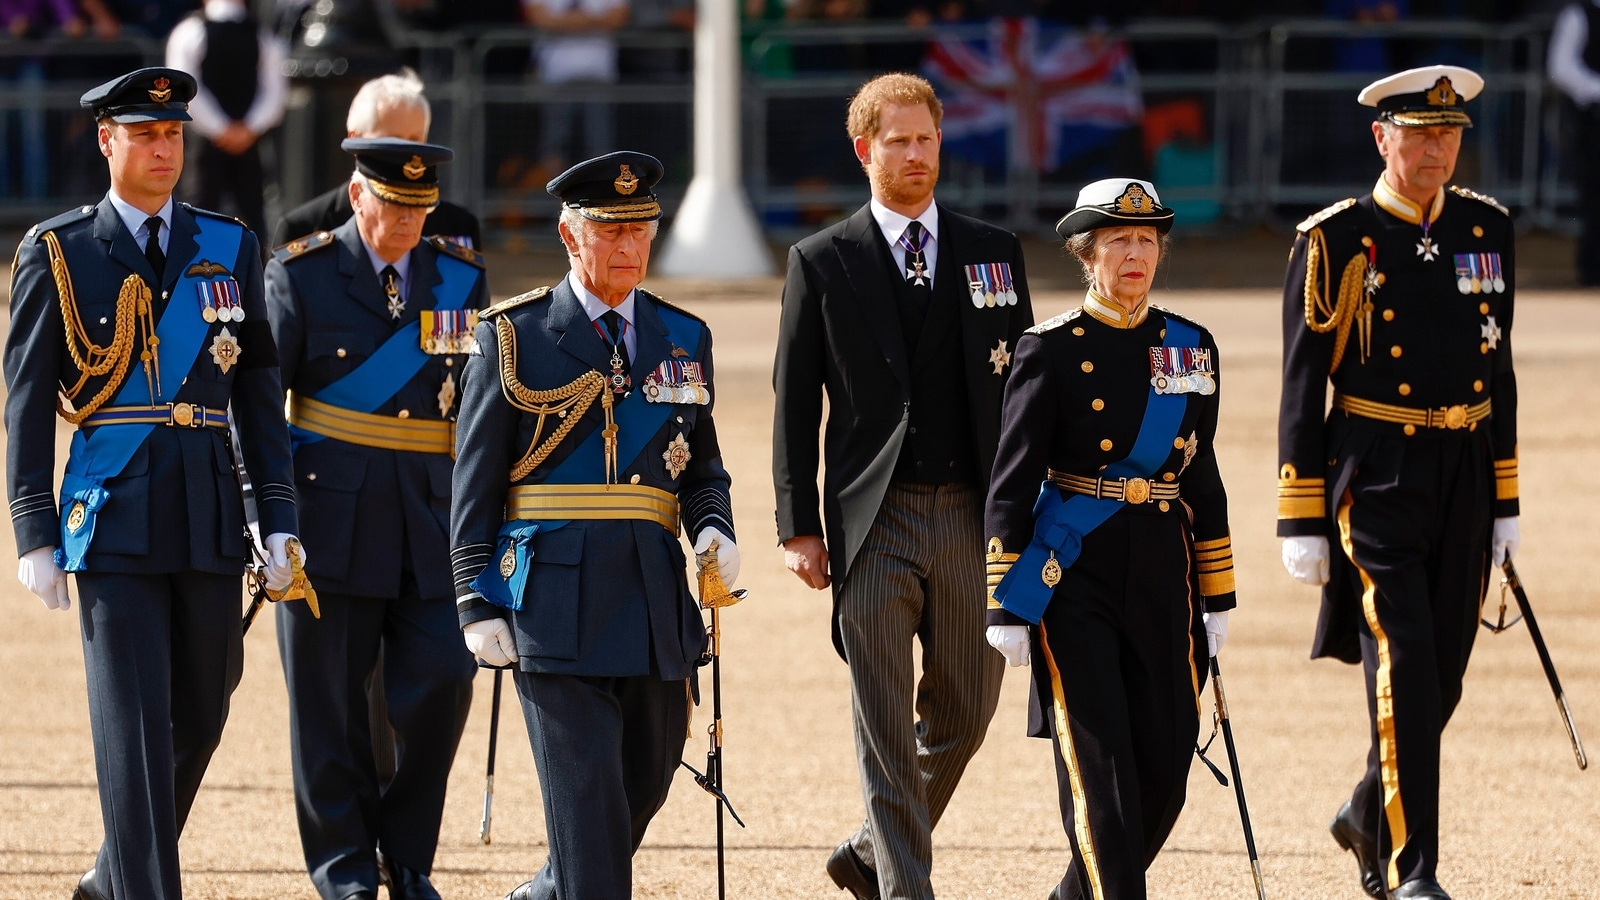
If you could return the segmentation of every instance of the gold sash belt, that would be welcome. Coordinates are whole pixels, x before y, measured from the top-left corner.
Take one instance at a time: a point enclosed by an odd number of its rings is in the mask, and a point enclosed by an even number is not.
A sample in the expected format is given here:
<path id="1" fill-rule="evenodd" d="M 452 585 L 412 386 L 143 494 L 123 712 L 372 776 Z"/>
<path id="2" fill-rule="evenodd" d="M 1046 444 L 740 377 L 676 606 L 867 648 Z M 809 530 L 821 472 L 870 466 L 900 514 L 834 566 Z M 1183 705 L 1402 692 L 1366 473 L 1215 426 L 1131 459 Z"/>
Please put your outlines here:
<path id="1" fill-rule="evenodd" d="M 1049 473 L 1049 480 L 1065 490 L 1099 499 L 1107 499 L 1136 504 L 1165 500 L 1177 500 L 1180 493 L 1177 483 L 1154 482 L 1143 478 L 1121 478 L 1115 479 L 1093 478 L 1056 472 L 1052 469 Z"/>
<path id="2" fill-rule="evenodd" d="M 356 445 L 382 449 L 443 454 L 454 454 L 454 423 L 446 420 L 420 420 L 357 412 L 296 395 L 291 400 L 289 423 L 310 432 Z"/>
<path id="3" fill-rule="evenodd" d="M 1489 417 L 1491 410 L 1491 401 L 1487 399 L 1477 404 L 1423 409 L 1392 405 L 1358 398 L 1335 392 L 1333 407 L 1347 413 L 1369 419 L 1408 426 L 1406 433 L 1411 434 L 1418 428 L 1453 430 L 1468 428 Z"/>
<path id="4" fill-rule="evenodd" d="M 593 520 L 616 519 L 631 519 L 655 522 L 676 535 L 679 527 L 679 504 L 675 495 L 649 486 L 626 484 L 543 484 L 512 487 L 508 493 L 507 519 Z"/>

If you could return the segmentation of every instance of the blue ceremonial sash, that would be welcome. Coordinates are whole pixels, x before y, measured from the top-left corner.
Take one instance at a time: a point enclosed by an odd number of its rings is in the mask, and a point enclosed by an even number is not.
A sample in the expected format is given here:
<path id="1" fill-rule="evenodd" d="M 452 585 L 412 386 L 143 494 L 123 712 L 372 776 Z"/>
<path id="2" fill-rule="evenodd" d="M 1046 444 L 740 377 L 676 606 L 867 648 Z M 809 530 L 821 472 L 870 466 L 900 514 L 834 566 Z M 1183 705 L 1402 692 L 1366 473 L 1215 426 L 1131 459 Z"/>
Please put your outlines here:
<path id="1" fill-rule="evenodd" d="M 1105 522 L 1124 505 L 1122 501 L 1076 495 L 1063 499 L 1061 490 L 1046 479 L 1034 508 L 1035 526 L 1032 541 L 995 588 L 994 595 L 1004 609 L 1037 625 L 1055 590 L 1043 581 L 1042 572 L 1052 554 L 1063 569 L 1071 567 L 1080 554 L 1083 537 Z M 1152 385 L 1143 419 L 1133 448 L 1127 457 L 1106 467 L 1099 476 L 1108 480 L 1152 476 L 1171 453 L 1188 404 L 1188 394 L 1158 394 Z M 1175 318 L 1167 317 L 1165 347 L 1198 347 L 1199 330 Z"/>
<path id="2" fill-rule="evenodd" d="M 117 406 L 159 406 L 172 401 L 191 372 L 210 327 L 201 316 L 192 285 L 212 279 L 186 274 L 189 267 L 202 260 L 237 260 L 244 228 L 237 223 L 196 215 L 198 248 L 193 258 L 183 264 L 186 273 L 177 282 L 156 330 L 161 362 L 157 397 L 151 399 L 147 382 L 140 376 L 138 359 L 130 362 L 129 374 L 110 405 Z M 93 537 L 97 514 L 111 496 L 102 484 L 121 473 L 156 425 L 147 424 L 109 424 L 95 427 L 87 438 L 82 428 L 74 434 L 61 487 L 62 542 L 56 553 L 56 564 L 66 572 L 85 571 L 85 559 Z"/>
<path id="3" fill-rule="evenodd" d="M 425 365 L 430 356 L 421 349 L 420 321 L 413 321 L 397 331 L 378 348 L 376 352 L 350 373 L 312 395 L 312 399 L 355 412 L 370 413 L 389 400 Z M 457 310 L 466 305 L 478 275 L 476 267 L 441 253 L 437 259 L 442 282 L 434 291 L 435 303 L 434 310 Z M 293 449 L 325 439 L 325 436 L 291 425 L 290 430 Z"/>
<path id="4" fill-rule="evenodd" d="M 554 531 L 568 524 L 570 520 L 541 520 L 513 519 L 500 528 L 494 557 L 470 585 L 489 602 L 514 611 L 520 609 L 532 559 L 531 542 L 536 533 Z M 674 404 L 647 402 L 642 390 L 634 390 L 613 406 L 613 418 L 618 427 L 617 460 L 623 470 L 636 459 L 673 413 Z M 541 484 L 604 484 L 606 479 L 603 429 L 597 428 L 542 480 Z M 701 328 L 700 321 L 657 303 L 656 308 L 668 330 L 668 336 L 673 345 L 687 350 L 691 359 L 697 353 Z M 500 562 L 509 550 L 514 554 L 515 568 L 509 577 L 501 575 Z"/>

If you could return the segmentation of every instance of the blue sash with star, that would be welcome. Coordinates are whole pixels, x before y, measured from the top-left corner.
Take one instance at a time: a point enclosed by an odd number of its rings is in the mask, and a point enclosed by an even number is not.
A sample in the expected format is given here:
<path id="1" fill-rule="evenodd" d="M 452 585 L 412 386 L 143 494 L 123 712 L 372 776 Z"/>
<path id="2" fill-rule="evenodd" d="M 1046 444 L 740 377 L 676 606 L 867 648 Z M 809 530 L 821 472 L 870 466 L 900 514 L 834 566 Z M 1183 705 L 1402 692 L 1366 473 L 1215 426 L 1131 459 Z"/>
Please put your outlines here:
<path id="1" fill-rule="evenodd" d="M 513 519 L 501 526 L 493 560 L 501 560 L 509 550 L 516 562 L 509 575 L 503 575 L 498 565 L 492 563 L 484 568 L 470 586 L 489 602 L 513 611 L 520 610 L 532 560 L 532 542 L 535 535 L 564 527 L 571 520 L 545 520 Z M 613 418 L 618 427 L 617 458 L 623 470 L 645 451 L 646 446 L 673 414 L 673 405 L 648 402 L 642 390 L 633 390 L 613 406 Z M 542 480 L 542 484 L 603 484 L 606 480 L 603 432 L 596 428 Z M 673 345 L 686 349 L 691 359 L 697 352 L 702 325 L 697 319 L 657 303 L 656 308 L 668 330 L 668 336 Z"/>
<path id="2" fill-rule="evenodd" d="M 370 413 L 394 397 L 424 366 L 430 356 L 421 348 L 421 326 L 419 321 L 413 321 L 399 329 L 356 369 L 312 395 L 311 399 L 354 412 Z M 478 270 L 469 264 L 441 253 L 437 258 L 438 271 L 443 280 L 434 290 L 436 311 L 458 310 L 464 307 L 476 282 Z M 290 429 L 292 449 L 323 440 L 326 436 L 292 425 Z"/>
<path id="3" fill-rule="evenodd" d="M 207 216 L 195 216 L 197 253 L 187 262 L 155 331 L 163 361 L 156 397 L 151 397 L 145 379 L 129 376 L 111 402 L 112 406 L 161 406 L 170 402 L 182 387 L 202 349 L 210 325 L 202 317 L 197 305 L 183 301 L 194 295 L 196 285 L 210 280 L 209 276 L 188 274 L 191 266 L 204 260 L 236 260 L 244 231 L 240 224 Z M 61 487 L 62 541 L 56 553 L 56 564 L 66 572 L 84 571 L 98 513 L 111 497 L 103 482 L 120 474 L 156 426 L 151 424 L 105 424 L 74 433 Z"/>
<path id="4" fill-rule="evenodd" d="M 1063 569 L 1070 567 L 1080 555 L 1083 538 L 1114 515 L 1123 505 L 1122 501 L 1076 495 L 1063 499 L 1061 490 L 1049 481 L 1044 481 L 1034 509 L 1035 525 L 1032 541 L 995 588 L 994 597 L 1007 611 L 1037 625 L 1053 595 L 1054 587 L 1043 582 L 1042 572 L 1052 556 Z M 1160 393 L 1152 386 L 1134 447 L 1127 457 L 1106 467 L 1100 474 L 1105 479 L 1151 477 L 1172 452 L 1189 401 L 1184 394 Z M 1164 347 L 1198 347 L 1199 331 L 1186 323 L 1168 316 Z"/>

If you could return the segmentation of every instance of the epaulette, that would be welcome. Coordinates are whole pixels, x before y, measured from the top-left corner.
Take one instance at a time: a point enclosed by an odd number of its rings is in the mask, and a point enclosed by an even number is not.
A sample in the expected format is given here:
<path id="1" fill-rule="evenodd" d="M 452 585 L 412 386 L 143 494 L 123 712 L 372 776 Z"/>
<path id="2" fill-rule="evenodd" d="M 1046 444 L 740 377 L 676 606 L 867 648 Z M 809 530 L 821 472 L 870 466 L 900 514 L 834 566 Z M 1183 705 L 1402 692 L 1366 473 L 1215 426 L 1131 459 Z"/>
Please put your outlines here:
<path id="1" fill-rule="evenodd" d="M 1078 317 L 1082 314 L 1082 308 L 1078 307 L 1039 323 L 1027 329 L 1024 333 L 1040 335 L 1057 328 Z"/>
<path id="2" fill-rule="evenodd" d="M 480 320 L 491 318 L 502 314 L 516 307 L 543 299 L 550 294 L 551 288 L 547 286 L 542 286 L 531 291 L 510 298 L 482 309 L 479 313 Z"/>
<path id="3" fill-rule="evenodd" d="M 197 215 L 202 215 L 234 223 L 249 230 L 249 226 L 243 220 L 238 217 L 215 211 L 195 206 L 183 201 L 180 205 L 190 212 Z"/>
<path id="4" fill-rule="evenodd" d="M 85 205 L 59 214 L 33 226 L 26 232 L 25 239 L 33 239 L 45 232 L 57 229 L 63 226 L 87 219 L 94 214 L 95 207 L 91 205 Z"/>
<path id="5" fill-rule="evenodd" d="M 1159 311 L 1164 315 L 1170 318 L 1176 319 L 1196 329 L 1205 335 L 1209 335 L 1209 331 L 1205 326 L 1194 319 L 1161 306 L 1152 304 L 1151 308 Z"/>
<path id="6" fill-rule="evenodd" d="M 481 254 L 442 235 L 434 235 L 426 239 L 441 252 L 481 269 L 485 268 L 484 258 Z"/>
<path id="7" fill-rule="evenodd" d="M 1351 197 L 1337 202 L 1307 217 L 1296 226 L 1296 230 L 1301 233 L 1305 233 L 1316 227 L 1326 220 L 1356 205 L 1358 198 Z"/>
<path id="8" fill-rule="evenodd" d="M 701 317 L 679 306 L 667 301 L 655 293 L 639 288 L 638 292 L 658 304 L 690 318 L 704 325 L 706 324 L 705 320 Z"/>
<path id="9" fill-rule="evenodd" d="M 1492 197 L 1460 186 L 1451 185 L 1449 190 L 1456 195 L 1481 202 L 1497 210 L 1502 214 L 1509 215 L 1509 209 Z"/>
<path id="10" fill-rule="evenodd" d="M 273 252 L 273 257 L 281 263 L 287 263 L 319 248 L 332 245 L 335 237 L 331 231 L 324 230 L 292 240 L 277 248 Z"/>

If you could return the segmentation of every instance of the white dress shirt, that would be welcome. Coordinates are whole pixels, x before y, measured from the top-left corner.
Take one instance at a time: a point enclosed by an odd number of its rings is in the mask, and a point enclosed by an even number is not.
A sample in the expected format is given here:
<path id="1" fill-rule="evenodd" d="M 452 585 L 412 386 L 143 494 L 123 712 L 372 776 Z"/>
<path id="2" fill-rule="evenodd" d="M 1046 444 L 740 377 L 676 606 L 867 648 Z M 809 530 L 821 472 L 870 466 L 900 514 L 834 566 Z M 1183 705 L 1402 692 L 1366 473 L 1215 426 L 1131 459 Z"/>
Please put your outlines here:
<path id="1" fill-rule="evenodd" d="M 1585 48 L 1589 40 L 1587 15 L 1581 3 L 1573 3 L 1562 10 L 1553 28 L 1548 48 L 1548 74 L 1551 81 L 1582 107 L 1588 107 L 1600 101 L 1600 74 L 1589 68 L 1584 61 Z"/>
<path id="2" fill-rule="evenodd" d="M 196 95 L 188 104 L 194 130 L 207 139 L 221 135 L 232 122 L 214 95 L 201 80 L 200 68 L 206 52 L 206 26 L 200 17 L 190 16 L 180 21 L 173 29 L 167 41 L 166 65 L 194 76 L 199 86 Z M 288 52 L 283 43 L 263 28 L 258 37 L 257 92 L 242 122 L 258 136 L 280 123 L 284 113 L 288 83 L 282 67 Z M 221 22 L 245 20 L 249 11 L 242 0 L 206 0 L 202 16 L 205 20 Z"/>
<path id="3" fill-rule="evenodd" d="M 150 216 L 120 198 L 113 189 L 108 193 L 108 197 L 123 224 L 133 236 L 135 243 L 141 252 L 145 250 L 148 238 L 146 222 Z M 170 239 L 174 202 L 170 195 L 156 215 L 162 220 L 162 226 L 159 230 L 158 243 L 165 255 Z"/>
<path id="4" fill-rule="evenodd" d="M 581 282 L 577 272 L 569 272 L 568 282 L 584 311 L 591 321 L 598 323 L 598 332 L 609 343 L 609 333 L 604 322 L 600 320 L 601 316 L 608 311 L 616 311 L 625 321 L 623 340 L 630 361 L 635 360 L 637 356 L 634 311 L 636 291 L 630 291 L 622 303 L 615 307 L 607 306 L 599 297 L 588 291 Z"/>
<path id="5" fill-rule="evenodd" d="M 874 198 L 870 202 L 871 212 L 889 246 L 900 273 L 904 277 L 907 270 L 905 247 L 898 242 L 913 219 L 889 209 Z M 926 231 L 927 237 L 923 252 L 927 270 L 927 279 L 931 291 L 936 266 L 938 249 L 938 225 L 937 204 L 931 201 L 926 210 L 914 220 L 920 222 Z"/>

